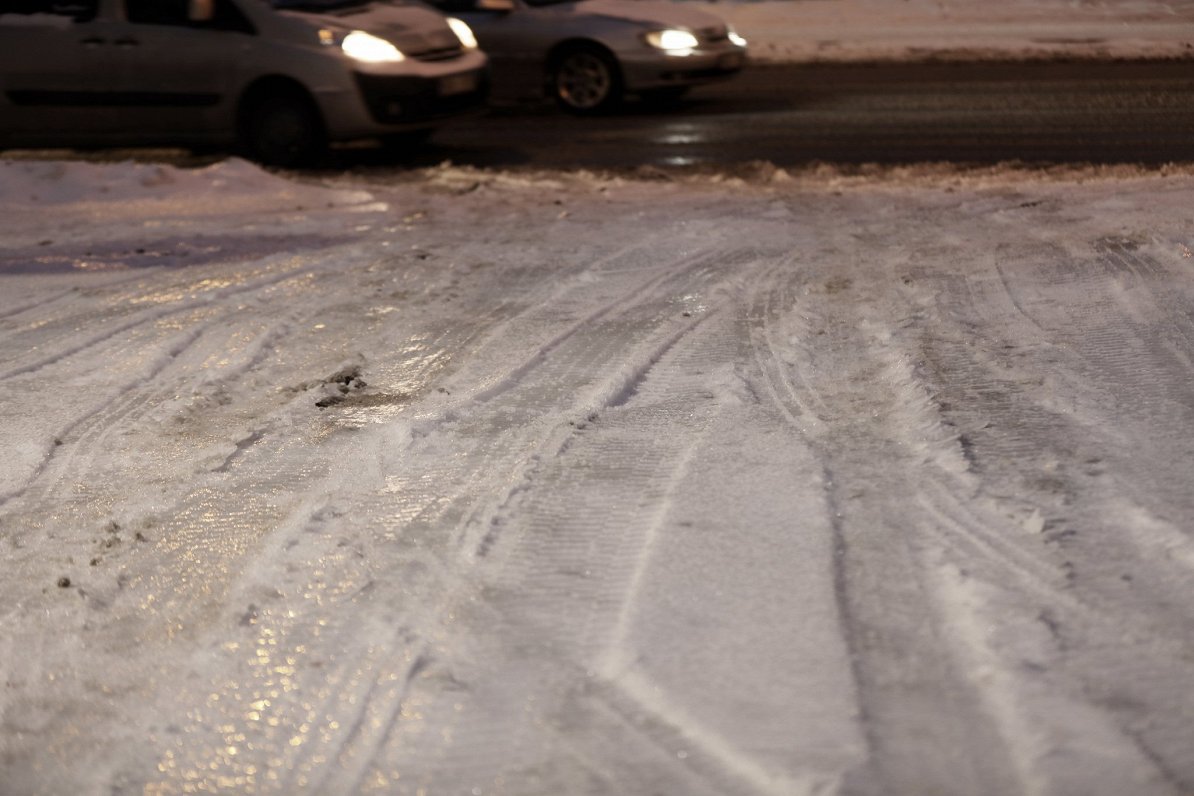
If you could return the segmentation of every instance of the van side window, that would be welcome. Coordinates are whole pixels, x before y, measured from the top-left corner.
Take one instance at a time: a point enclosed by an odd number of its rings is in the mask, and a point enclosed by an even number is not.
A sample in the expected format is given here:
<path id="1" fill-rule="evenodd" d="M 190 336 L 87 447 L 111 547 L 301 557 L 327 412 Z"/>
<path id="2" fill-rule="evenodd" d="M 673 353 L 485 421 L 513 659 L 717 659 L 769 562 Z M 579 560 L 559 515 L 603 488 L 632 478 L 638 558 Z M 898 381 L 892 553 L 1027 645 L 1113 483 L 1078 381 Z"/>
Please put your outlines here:
<path id="1" fill-rule="evenodd" d="M 129 22 L 143 24 L 177 26 L 190 26 L 189 11 L 189 0 L 126 0 L 126 14 Z"/>
<path id="2" fill-rule="evenodd" d="M 230 0 L 215 0 L 212 20 L 200 22 L 191 20 L 189 14 L 190 0 L 125 0 L 127 21 L 142 24 L 201 28 L 249 33 L 255 33 L 253 26 Z"/>
<path id="3" fill-rule="evenodd" d="M 255 34 L 256 30 L 249 20 L 231 0 L 214 0 L 214 16 L 208 26 L 219 30 L 243 32 L 249 34 Z"/>
<path id="4" fill-rule="evenodd" d="M 76 22 L 86 22 L 94 19 L 98 12 L 99 0 L 6 0 L 0 4 L 0 13 L 25 15 L 46 14 L 69 18 Z"/>

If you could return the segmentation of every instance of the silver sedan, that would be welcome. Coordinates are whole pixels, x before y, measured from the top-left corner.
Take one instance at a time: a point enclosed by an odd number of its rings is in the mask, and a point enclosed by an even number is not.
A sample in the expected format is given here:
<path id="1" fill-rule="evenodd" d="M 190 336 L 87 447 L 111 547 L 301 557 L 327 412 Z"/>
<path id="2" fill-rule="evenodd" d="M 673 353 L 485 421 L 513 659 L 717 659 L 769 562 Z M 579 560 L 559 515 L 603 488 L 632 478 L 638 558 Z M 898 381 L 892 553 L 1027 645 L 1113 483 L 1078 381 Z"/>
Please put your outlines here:
<path id="1" fill-rule="evenodd" d="M 514 98 L 549 95 L 567 110 L 578 113 L 596 113 L 615 107 L 627 93 L 658 102 L 680 98 L 690 87 L 733 75 L 744 66 L 747 42 L 723 21 L 711 14 L 677 4 L 650 0 L 430 0 L 438 9 L 467 21 L 491 61 L 494 96 Z"/>

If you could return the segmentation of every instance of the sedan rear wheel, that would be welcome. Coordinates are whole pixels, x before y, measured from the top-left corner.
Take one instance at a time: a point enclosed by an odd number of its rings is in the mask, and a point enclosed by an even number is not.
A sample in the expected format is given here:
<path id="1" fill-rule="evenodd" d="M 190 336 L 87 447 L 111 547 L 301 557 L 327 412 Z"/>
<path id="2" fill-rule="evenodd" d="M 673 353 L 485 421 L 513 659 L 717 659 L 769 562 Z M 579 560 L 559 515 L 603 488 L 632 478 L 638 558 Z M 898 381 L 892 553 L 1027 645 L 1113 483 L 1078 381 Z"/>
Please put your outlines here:
<path id="1" fill-rule="evenodd" d="M 555 62 L 551 77 L 551 84 L 556 101 L 565 109 L 573 113 L 586 114 L 598 113 L 610 110 L 621 101 L 623 92 L 620 71 L 614 58 L 607 52 L 595 46 L 578 46 L 564 52 Z"/>

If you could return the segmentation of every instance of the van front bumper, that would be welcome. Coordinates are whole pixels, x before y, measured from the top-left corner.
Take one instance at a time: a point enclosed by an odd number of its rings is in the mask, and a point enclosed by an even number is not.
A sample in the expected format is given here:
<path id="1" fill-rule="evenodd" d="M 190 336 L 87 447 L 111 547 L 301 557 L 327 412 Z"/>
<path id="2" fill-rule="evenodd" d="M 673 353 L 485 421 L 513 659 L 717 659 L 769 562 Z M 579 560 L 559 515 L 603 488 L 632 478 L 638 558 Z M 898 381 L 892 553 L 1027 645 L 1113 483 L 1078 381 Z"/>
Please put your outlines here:
<path id="1" fill-rule="evenodd" d="M 439 76 L 385 75 L 353 73 L 356 88 L 373 121 L 384 126 L 402 126 L 438 121 L 484 108 L 489 93 L 490 83 L 488 68 L 483 68 Z"/>

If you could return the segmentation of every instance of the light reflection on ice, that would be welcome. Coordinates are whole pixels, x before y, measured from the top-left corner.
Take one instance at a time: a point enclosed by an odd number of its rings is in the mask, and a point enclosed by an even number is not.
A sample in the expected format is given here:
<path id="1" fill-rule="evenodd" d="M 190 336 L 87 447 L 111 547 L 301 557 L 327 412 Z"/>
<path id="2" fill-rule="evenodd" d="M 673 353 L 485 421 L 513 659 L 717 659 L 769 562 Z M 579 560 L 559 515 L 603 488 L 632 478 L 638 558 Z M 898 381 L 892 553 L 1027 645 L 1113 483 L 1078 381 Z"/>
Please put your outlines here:
<path id="1" fill-rule="evenodd" d="M 131 305 L 152 304 L 165 304 L 181 302 L 196 295 L 245 283 L 248 279 L 248 275 L 236 277 L 207 278 L 169 290 L 130 297 L 127 302 Z"/>
<path id="2" fill-rule="evenodd" d="M 656 142 L 666 145 L 682 145 L 698 143 L 705 143 L 706 140 L 702 128 L 694 123 L 686 122 L 680 122 L 667 125 L 666 132 L 656 138 Z"/>

